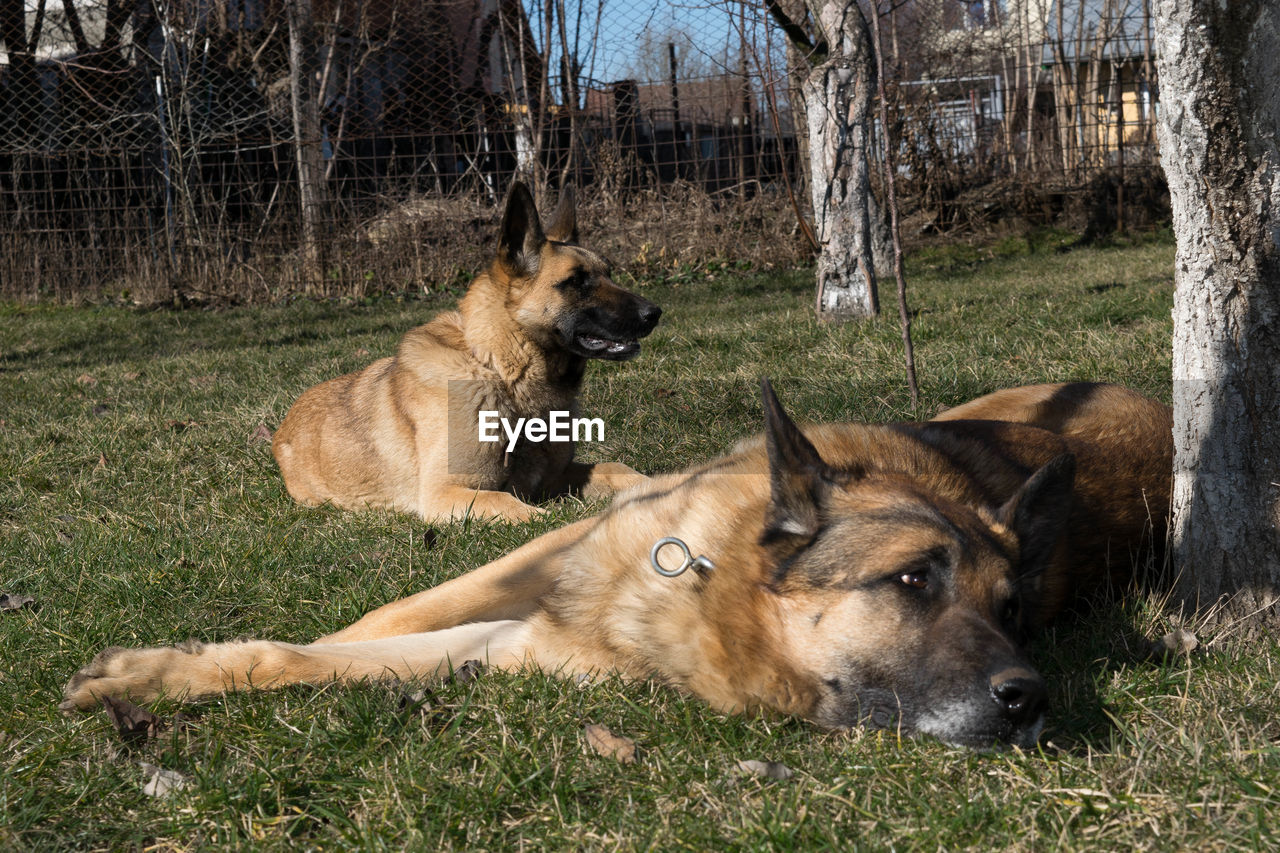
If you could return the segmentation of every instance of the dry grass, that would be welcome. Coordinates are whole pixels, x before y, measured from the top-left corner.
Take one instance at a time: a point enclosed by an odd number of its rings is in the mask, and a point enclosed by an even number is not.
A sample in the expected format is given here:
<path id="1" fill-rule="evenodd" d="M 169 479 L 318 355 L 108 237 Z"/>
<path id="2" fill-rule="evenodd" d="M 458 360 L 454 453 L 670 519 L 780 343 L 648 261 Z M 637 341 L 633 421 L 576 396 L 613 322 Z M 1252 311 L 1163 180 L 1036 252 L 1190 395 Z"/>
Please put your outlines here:
<path id="1" fill-rule="evenodd" d="M 220 306 L 270 304 L 298 296 L 358 300 L 388 295 L 411 296 L 460 289 L 491 259 L 501 206 L 479 204 L 471 198 L 414 197 L 383 200 L 376 213 L 345 215 L 337 207 L 322 248 L 318 275 L 302 262 L 293 223 L 287 218 L 259 230 L 207 228 L 196 234 L 182 234 L 171 247 L 164 242 L 164 229 L 125 214 L 109 231 L 86 233 L 70 223 L 66 230 L 35 233 L 17 231 L 0 233 L 0 298 L 28 302 L 154 306 L 195 304 Z M 712 196 L 686 183 L 662 189 L 582 191 L 580 214 L 589 243 L 638 275 L 659 278 L 731 265 L 740 270 L 792 268 L 805 262 L 809 254 L 787 197 L 755 185 Z"/>

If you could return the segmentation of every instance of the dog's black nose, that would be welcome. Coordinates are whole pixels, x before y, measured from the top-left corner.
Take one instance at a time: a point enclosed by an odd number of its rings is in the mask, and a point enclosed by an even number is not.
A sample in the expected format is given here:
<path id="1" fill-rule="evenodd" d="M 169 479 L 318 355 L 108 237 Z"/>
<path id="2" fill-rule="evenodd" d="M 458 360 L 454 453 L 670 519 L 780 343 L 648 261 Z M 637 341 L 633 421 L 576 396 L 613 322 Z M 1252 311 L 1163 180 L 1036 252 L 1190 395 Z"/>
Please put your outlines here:
<path id="1" fill-rule="evenodd" d="M 641 322 L 646 328 L 651 329 L 655 327 L 662 313 L 662 309 L 657 305 L 645 299 L 640 306 L 638 314 Z"/>
<path id="2" fill-rule="evenodd" d="M 991 679 L 991 696 L 999 707 L 1001 713 L 1012 723 L 1021 724 L 1032 722 L 1043 712 L 1045 705 L 1045 684 L 1039 676 L 1029 669 L 1005 670 Z"/>

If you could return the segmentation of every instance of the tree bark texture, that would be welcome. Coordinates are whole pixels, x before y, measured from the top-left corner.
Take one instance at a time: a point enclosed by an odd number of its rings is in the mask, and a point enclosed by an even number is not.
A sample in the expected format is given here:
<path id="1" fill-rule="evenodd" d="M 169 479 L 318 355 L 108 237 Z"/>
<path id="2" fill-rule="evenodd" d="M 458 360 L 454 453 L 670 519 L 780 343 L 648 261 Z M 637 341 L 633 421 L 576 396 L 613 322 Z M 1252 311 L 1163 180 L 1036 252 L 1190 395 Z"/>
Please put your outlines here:
<path id="1" fill-rule="evenodd" d="M 318 286 L 324 282 L 321 254 L 323 243 L 323 214 L 325 207 L 324 174 L 316 61 L 317 55 L 311 0 L 289 0 L 286 5 L 289 36 L 290 89 L 302 230 L 301 249 L 304 271 L 308 284 Z"/>
<path id="2" fill-rule="evenodd" d="M 867 23 L 857 3 L 850 0 L 809 0 L 809 11 L 828 49 L 826 57 L 814 66 L 801 85 L 807 128 L 814 230 L 820 249 L 817 265 L 817 309 L 820 316 L 832 318 L 873 316 L 879 312 L 870 214 L 869 149 L 871 138 L 870 112 L 875 83 L 874 59 Z"/>
<path id="3" fill-rule="evenodd" d="M 1159 145 L 1170 188 L 1177 244 L 1173 350 L 1175 462 L 1172 515 L 1174 603 L 1220 622 L 1260 613 L 1274 624 L 1280 617 L 1276 602 L 1280 581 L 1280 277 L 1280 5 L 1273 0 L 1160 0 L 1155 4 L 1157 69 L 1161 87 Z"/>

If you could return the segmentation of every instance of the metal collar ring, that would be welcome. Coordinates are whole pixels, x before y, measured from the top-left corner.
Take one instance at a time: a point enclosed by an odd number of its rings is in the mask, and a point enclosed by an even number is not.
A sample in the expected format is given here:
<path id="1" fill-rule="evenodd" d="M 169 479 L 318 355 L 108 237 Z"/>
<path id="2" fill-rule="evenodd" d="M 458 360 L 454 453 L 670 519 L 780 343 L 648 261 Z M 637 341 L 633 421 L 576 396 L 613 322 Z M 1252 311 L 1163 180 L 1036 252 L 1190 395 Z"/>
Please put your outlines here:
<path id="1" fill-rule="evenodd" d="M 701 555 L 695 558 L 684 541 L 676 537 L 663 537 L 656 542 L 650 552 L 650 563 L 656 572 L 666 577 L 676 577 L 682 574 L 690 568 L 701 574 L 714 568 L 714 564 L 706 557 Z M 674 569 L 665 569 L 659 561 L 658 556 L 662 548 L 669 545 L 673 545 L 679 548 L 682 554 L 682 563 Z"/>

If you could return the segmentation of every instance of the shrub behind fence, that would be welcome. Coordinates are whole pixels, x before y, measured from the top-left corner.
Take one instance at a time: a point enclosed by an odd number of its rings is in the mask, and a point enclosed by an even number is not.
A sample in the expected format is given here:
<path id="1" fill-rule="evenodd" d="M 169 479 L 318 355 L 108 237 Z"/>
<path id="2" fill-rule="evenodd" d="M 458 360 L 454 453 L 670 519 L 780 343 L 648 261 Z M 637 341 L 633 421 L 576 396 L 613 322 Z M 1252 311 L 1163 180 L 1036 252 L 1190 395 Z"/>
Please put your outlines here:
<path id="1" fill-rule="evenodd" d="M 11 298 L 265 301 L 296 293 L 353 296 L 447 285 L 477 269 L 512 174 L 528 175 L 544 194 L 568 181 L 579 185 L 589 234 L 620 262 L 672 269 L 714 261 L 793 264 L 812 251 L 796 218 L 804 212 L 805 146 L 793 90 L 807 63 L 787 42 L 766 6 L 728 1 L 702 7 L 657 0 L 646 6 L 562 0 L 144 0 L 0 0 L 0 295 Z M 1113 225 L 1126 221 L 1125 186 L 1156 184 L 1149 15 L 1132 0 L 1080 0 L 1048 6 L 921 0 L 884 13 L 892 127 L 912 229 L 946 231 L 1012 215 L 1047 220 L 1074 206 Z"/>

